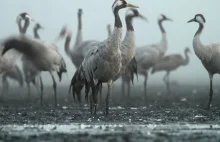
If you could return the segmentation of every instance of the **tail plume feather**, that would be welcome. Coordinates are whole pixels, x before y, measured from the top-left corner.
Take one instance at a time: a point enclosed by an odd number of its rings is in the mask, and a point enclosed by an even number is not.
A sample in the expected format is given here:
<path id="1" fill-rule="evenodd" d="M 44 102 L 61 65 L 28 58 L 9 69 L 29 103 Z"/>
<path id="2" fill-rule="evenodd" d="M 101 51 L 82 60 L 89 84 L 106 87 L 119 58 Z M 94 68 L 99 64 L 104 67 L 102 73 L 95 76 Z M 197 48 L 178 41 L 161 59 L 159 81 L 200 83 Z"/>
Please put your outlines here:
<path id="1" fill-rule="evenodd" d="M 75 98 L 75 94 L 77 97 L 77 99 L 80 103 L 81 101 L 81 92 L 83 88 L 85 85 L 86 80 L 83 72 L 82 66 L 80 66 L 75 73 L 71 81 L 71 83 L 69 89 L 69 94 L 71 93 L 71 89 L 72 91 L 73 98 L 75 101 L 76 96 Z"/>
<path id="2" fill-rule="evenodd" d="M 136 75 L 138 81 L 138 74 L 137 67 L 137 63 L 135 57 L 134 57 L 129 64 L 126 72 L 129 73 L 130 78 L 132 82 L 133 85 L 134 79 L 134 75 Z"/>

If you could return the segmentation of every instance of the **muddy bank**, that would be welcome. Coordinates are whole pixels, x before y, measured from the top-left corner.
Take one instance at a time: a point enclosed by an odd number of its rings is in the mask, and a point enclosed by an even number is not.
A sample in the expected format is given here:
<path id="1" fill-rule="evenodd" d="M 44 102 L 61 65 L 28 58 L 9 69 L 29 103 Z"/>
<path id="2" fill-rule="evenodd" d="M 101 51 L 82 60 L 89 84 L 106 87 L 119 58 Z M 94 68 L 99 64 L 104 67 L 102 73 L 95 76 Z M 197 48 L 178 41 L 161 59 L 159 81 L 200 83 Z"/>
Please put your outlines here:
<path id="1" fill-rule="evenodd" d="M 216 94 L 219 90 L 215 90 L 215 93 L 212 106 L 210 110 L 205 109 L 208 98 L 207 92 L 208 88 L 205 86 L 185 86 L 173 88 L 172 94 L 166 94 L 164 86 L 151 88 L 148 92 L 148 98 L 147 103 L 143 101 L 143 91 L 141 87 L 137 87 L 133 88 L 131 98 L 127 96 L 121 96 L 119 87 L 115 86 L 111 100 L 110 114 L 107 118 L 104 114 L 105 106 L 103 103 L 99 104 L 97 116 L 91 115 L 88 108 L 88 104 L 84 103 L 80 105 L 68 99 L 68 87 L 59 88 L 59 106 L 55 109 L 53 106 L 52 88 L 49 87 L 45 89 L 44 102 L 43 108 L 39 104 L 39 94 L 35 91 L 30 98 L 27 97 L 25 91 L 19 88 L 10 90 L 10 93 L 1 97 L 0 104 L 0 141 L 20 141 L 24 142 L 28 141 L 35 142 L 44 141 L 51 142 L 56 140 L 57 142 L 62 141 L 107 141 L 111 142 L 136 141 L 207 141 L 216 141 L 220 140 L 220 132 L 219 128 L 220 120 L 220 96 Z M 105 90 L 103 90 L 104 95 L 102 100 L 104 103 Z"/>

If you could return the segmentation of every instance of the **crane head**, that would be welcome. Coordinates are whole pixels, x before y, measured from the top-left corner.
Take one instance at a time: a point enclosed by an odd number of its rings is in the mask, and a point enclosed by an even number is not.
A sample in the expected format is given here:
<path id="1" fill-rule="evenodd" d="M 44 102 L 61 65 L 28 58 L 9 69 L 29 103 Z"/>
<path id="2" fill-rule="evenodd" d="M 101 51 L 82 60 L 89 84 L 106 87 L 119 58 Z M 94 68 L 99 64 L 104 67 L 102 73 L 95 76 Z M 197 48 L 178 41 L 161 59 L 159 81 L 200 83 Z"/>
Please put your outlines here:
<path id="1" fill-rule="evenodd" d="M 34 21 L 28 13 L 24 12 L 20 14 L 17 16 L 16 22 L 18 23 L 22 20 L 27 20 L 33 22 L 34 22 Z"/>
<path id="2" fill-rule="evenodd" d="M 185 49 L 185 53 L 191 53 L 190 49 L 187 47 Z"/>
<path id="3" fill-rule="evenodd" d="M 60 39 L 65 37 L 67 35 L 68 31 L 66 24 L 65 27 L 64 25 L 60 32 L 57 38 L 56 37 L 56 41 L 60 40 Z"/>
<path id="4" fill-rule="evenodd" d="M 114 13 L 116 9 L 117 10 L 122 9 L 128 7 L 135 8 L 139 8 L 139 7 L 132 4 L 127 3 L 125 0 L 115 0 L 115 1 L 112 6 L 112 9 Z"/>
<path id="5" fill-rule="evenodd" d="M 78 9 L 78 16 L 81 16 L 83 14 L 83 10 L 81 9 L 82 8 Z"/>
<path id="6" fill-rule="evenodd" d="M 138 17 L 146 21 L 148 21 L 146 17 L 141 14 L 140 14 L 138 10 L 133 8 L 129 8 L 131 9 L 128 9 L 126 13 L 126 18 L 127 16 Z"/>
<path id="7" fill-rule="evenodd" d="M 202 24 L 206 23 L 206 20 L 202 14 L 196 14 L 194 18 L 188 21 L 187 23 L 196 22 Z"/>
<path id="8" fill-rule="evenodd" d="M 167 15 L 161 14 L 159 18 L 160 21 L 174 21 L 166 16 Z"/>
<path id="9" fill-rule="evenodd" d="M 45 29 L 39 24 L 41 23 L 36 23 L 35 28 L 36 29 Z"/>

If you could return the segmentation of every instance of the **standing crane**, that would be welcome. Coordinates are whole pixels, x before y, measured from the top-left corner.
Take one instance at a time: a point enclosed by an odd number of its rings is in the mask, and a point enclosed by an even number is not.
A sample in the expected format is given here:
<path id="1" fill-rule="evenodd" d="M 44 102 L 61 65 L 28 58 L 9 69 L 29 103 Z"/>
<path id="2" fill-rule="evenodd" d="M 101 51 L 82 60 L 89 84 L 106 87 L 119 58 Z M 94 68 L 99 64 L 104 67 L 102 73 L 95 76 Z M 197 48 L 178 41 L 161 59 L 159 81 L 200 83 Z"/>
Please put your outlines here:
<path id="1" fill-rule="evenodd" d="M 152 70 L 152 74 L 156 72 L 162 71 L 166 71 L 166 73 L 163 79 L 165 83 L 167 88 L 168 94 L 170 93 L 170 85 L 169 78 L 170 72 L 175 70 L 181 66 L 185 66 L 189 64 L 189 58 L 188 53 L 190 53 L 190 50 L 187 46 L 184 51 L 185 57 L 185 58 L 181 56 L 183 55 L 178 54 L 174 54 L 167 56 L 165 56 L 157 63 L 156 64 L 153 68 Z"/>
<path id="2" fill-rule="evenodd" d="M 40 71 L 36 68 L 28 58 L 25 57 L 27 56 L 23 56 L 22 59 L 23 64 L 22 65 L 24 73 L 25 79 L 28 89 L 28 96 L 30 96 L 30 84 L 32 81 L 33 85 L 36 85 L 36 77 L 38 77 L 39 75 L 41 90 L 41 97 L 40 101 L 42 106 L 43 87 L 43 84 L 41 74 L 40 76 Z M 34 29 L 33 28 L 34 38 L 39 39 L 40 39 L 40 37 L 38 33 L 38 29 L 39 30 L 44 28 L 38 23 L 36 23 Z"/>
<path id="3" fill-rule="evenodd" d="M 82 17 L 83 11 L 84 10 L 80 9 L 78 11 L 77 17 L 78 15 L 78 22 L 77 35 L 75 41 L 74 48 L 72 49 L 70 49 L 70 46 L 65 46 L 65 51 L 67 55 L 68 55 L 75 66 L 77 69 L 82 62 L 83 58 L 78 52 L 78 48 L 77 48 L 83 41 L 82 23 Z M 65 35 L 66 32 L 67 34 L 67 29 L 65 25 L 62 30 L 58 38 L 56 39 L 59 39 Z"/>
<path id="4" fill-rule="evenodd" d="M 138 70 L 137 70 L 139 75 L 140 74 L 144 76 L 144 94 L 145 100 L 146 102 L 147 90 L 147 84 L 148 74 L 148 70 L 156 64 L 164 55 L 167 50 L 168 46 L 167 34 L 162 24 L 165 21 L 172 21 L 171 19 L 166 16 L 162 14 L 161 14 L 158 20 L 158 24 L 161 32 L 162 34 L 162 38 L 160 42 L 156 44 L 149 45 L 136 48 L 136 51 L 135 58 L 138 65 L 137 65 Z M 126 78 L 128 76 L 123 76 L 122 79 L 122 83 L 124 83 L 127 81 L 131 82 L 130 81 L 130 79 Z"/>
<path id="5" fill-rule="evenodd" d="M 55 71 L 58 73 L 60 81 L 61 81 L 63 72 L 66 72 L 66 66 L 65 62 L 63 58 L 59 52 L 57 46 L 51 43 L 45 42 L 47 41 L 42 41 L 38 39 L 33 39 L 26 36 L 22 36 L 18 37 L 11 37 L 4 41 L 3 46 L 4 44 L 4 50 L 3 48 L 2 55 L 3 55 L 12 49 L 14 49 L 21 53 L 40 71 L 47 71 L 49 72 L 51 76 L 53 81 L 54 97 L 55 103 L 55 108 L 57 105 L 57 87 L 56 81 L 52 72 Z"/>
<path id="6" fill-rule="evenodd" d="M 132 61 L 136 59 L 134 59 L 136 47 L 134 27 L 133 26 L 133 19 L 136 18 L 140 18 L 146 21 L 148 20 L 143 16 L 143 15 L 139 13 L 137 9 L 128 9 L 126 13 L 125 19 L 126 23 L 127 31 L 121 46 L 120 49 L 122 53 L 122 67 L 120 70 L 119 74 L 115 77 L 114 81 L 116 80 L 123 75 L 126 75 L 132 77 L 129 75 L 133 74 L 132 69 L 128 68 L 131 66 L 132 67 L 133 65 L 136 69 L 137 68 L 137 64 Z M 129 85 L 128 88 L 128 93 L 130 93 L 130 87 Z M 133 77 L 131 80 L 133 81 Z M 130 98 L 130 94 L 128 95 Z M 122 88 L 124 89 L 123 85 Z M 124 93 L 124 90 L 123 91 Z"/>
<path id="7" fill-rule="evenodd" d="M 35 78 L 30 78 L 29 75 L 30 77 L 32 72 L 28 71 L 31 70 L 36 70 L 34 66 L 33 68 L 33 65 L 28 61 L 30 60 L 26 59 L 23 55 L 22 58 L 22 66 L 24 74 L 25 81 L 27 85 L 28 89 L 28 96 L 30 96 L 30 83 L 33 83 L 35 86 L 36 84 Z M 30 17 L 28 13 L 24 12 L 20 14 L 19 14 L 17 18 L 18 29 L 19 29 L 20 34 L 25 35 L 30 24 L 31 20 L 32 19 L 25 18 L 25 14 L 26 15 L 29 17 Z M 22 28 L 22 20 L 24 20 L 24 25 Z"/>
<path id="8" fill-rule="evenodd" d="M 200 37 L 204 28 L 206 21 L 203 15 L 201 14 L 196 14 L 193 19 L 192 19 L 187 23 L 193 22 L 197 22 L 199 25 L 199 27 L 197 31 L 194 36 L 193 41 L 193 46 L 195 53 L 197 56 L 201 61 L 203 65 L 208 72 L 210 81 L 210 89 L 209 94 L 208 109 L 210 109 L 211 101 L 212 103 L 213 91 L 213 78 L 214 74 L 218 73 L 219 75 L 220 71 L 220 67 L 219 63 L 220 59 L 220 45 L 219 43 L 207 45 L 204 45 L 200 39 Z"/>
<path id="9" fill-rule="evenodd" d="M 7 80 L 7 77 L 17 80 L 22 87 L 23 85 L 23 77 L 21 72 L 17 65 L 15 65 L 15 62 L 20 55 L 17 51 L 13 50 L 12 50 L 8 52 L 3 56 L 1 57 L 0 62 L 0 74 L 2 75 L 3 79 L 3 85 L 4 85 L 3 89 L 3 93 L 5 92 L 4 90 L 5 88 L 8 93 L 9 84 Z M 19 14 L 19 15 L 16 20 L 16 21 L 18 25 L 20 35 L 21 34 L 25 34 L 30 23 L 30 21 L 34 21 L 33 20 L 30 16 L 30 15 L 24 12 L 24 13 Z M 20 22 L 21 21 L 21 19 L 22 17 L 25 21 L 23 29 Z M 2 51 L 4 47 L 1 45 L 0 49 L 2 53 Z"/>
<path id="10" fill-rule="evenodd" d="M 23 87 L 24 82 L 22 72 L 19 68 L 18 65 L 14 65 L 11 69 L 4 74 L 2 78 L 3 87 L 2 94 L 8 93 L 9 87 L 9 85 L 8 78 L 12 79 L 18 82 L 21 88 L 22 87 Z"/>
<path id="11" fill-rule="evenodd" d="M 121 44 L 122 32 L 122 23 L 118 12 L 122 9 L 128 7 L 138 8 L 137 7 L 128 3 L 124 0 L 115 0 L 115 1 L 112 6 L 113 13 L 115 18 L 114 30 L 111 35 L 108 39 L 101 42 L 94 48 L 88 52 L 82 63 L 78 69 L 77 70 L 72 79 L 70 87 L 74 88 L 75 85 L 79 82 L 89 84 L 92 90 L 92 95 L 90 101 L 90 109 L 92 114 L 93 104 L 94 103 L 95 110 L 94 112 L 96 115 L 97 99 L 97 88 L 99 88 L 100 84 L 103 83 L 107 83 L 108 87 L 108 89 L 106 99 L 106 115 L 108 115 L 109 111 L 109 102 L 113 80 L 115 77 L 119 72 L 121 68 L 121 61 L 122 57 L 120 48 Z M 76 90 L 72 89 L 73 93 Z"/>

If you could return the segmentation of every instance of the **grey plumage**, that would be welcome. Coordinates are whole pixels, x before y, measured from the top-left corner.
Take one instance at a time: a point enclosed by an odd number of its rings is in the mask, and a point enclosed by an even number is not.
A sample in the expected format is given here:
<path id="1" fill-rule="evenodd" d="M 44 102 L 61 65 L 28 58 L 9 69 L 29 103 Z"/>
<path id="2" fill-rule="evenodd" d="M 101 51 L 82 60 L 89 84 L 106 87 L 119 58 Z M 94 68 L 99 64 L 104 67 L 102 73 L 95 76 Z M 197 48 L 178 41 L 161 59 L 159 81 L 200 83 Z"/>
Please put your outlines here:
<path id="1" fill-rule="evenodd" d="M 120 48 L 122 55 L 122 62 L 121 60 L 122 66 L 119 73 L 114 79 L 114 81 L 118 79 L 122 75 L 127 75 L 131 77 L 131 78 L 133 82 L 133 72 L 134 74 L 137 70 L 137 63 L 135 59 L 134 60 L 136 45 L 135 38 L 135 34 L 133 26 L 133 19 L 138 17 L 143 19 L 146 20 L 146 18 L 137 11 L 139 10 L 133 9 L 128 9 L 128 11 L 126 13 L 125 19 L 126 23 L 127 31 L 124 39 Z M 127 89 L 130 90 L 130 88 Z M 121 91 L 124 92 L 123 90 Z M 129 91 L 128 94 L 130 93 Z M 121 88 L 123 89 L 123 87 Z M 129 94 L 128 96 L 130 96 Z"/>
<path id="2" fill-rule="evenodd" d="M 168 47 L 168 44 L 166 32 L 162 24 L 163 22 L 167 20 L 172 21 L 164 15 L 161 15 L 159 19 L 158 20 L 158 24 L 162 34 L 162 38 L 160 42 L 158 44 L 154 44 L 140 47 L 136 48 L 136 51 L 135 58 L 138 64 L 138 74 L 143 75 L 144 77 L 144 91 L 145 101 L 146 99 L 147 94 L 146 85 L 147 87 L 148 70 L 156 64 L 164 55 Z M 122 79 L 122 83 L 126 83 L 124 82 L 130 80 L 125 78 L 124 79 L 125 75 Z"/>
<path id="3" fill-rule="evenodd" d="M 22 66 L 24 74 L 25 79 L 28 89 L 28 96 L 30 96 L 30 83 L 33 83 L 33 85 L 36 85 L 36 79 L 38 76 L 40 80 L 41 90 L 42 88 L 43 90 L 43 86 L 40 70 L 36 69 L 38 68 L 33 65 L 31 61 L 28 61 L 30 60 L 25 57 L 27 56 L 22 56 L 22 64 L 23 62 Z M 34 36 L 34 38 L 39 39 L 40 39 L 40 37 L 38 33 L 38 30 L 44 28 L 38 23 L 37 22 L 33 30 Z M 42 100 L 41 103 L 42 105 Z M 41 91 L 42 94 L 42 90 Z"/>
<path id="4" fill-rule="evenodd" d="M 106 37 L 109 37 L 110 36 L 112 31 L 111 26 L 109 23 L 107 26 L 107 30 L 108 36 Z"/>
<path id="5" fill-rule="evenodd" d="M 66 72 L 66 69 L 61 68 L 66 66 L 62 65 L 65 63 L 61 55 L 58 51 L 57 47 L 53 44 L 49 43 L 45 41 L 43 42 L 40 40 L 36 39 L 32 39 L 26 36 L 21 36 L 18 38 L 19 37 L 14 37 L 10 38 L 4 42 L 4 49 L 2 53 L 3 54 L 6 52 L 11 49 L 15 49 L 23 54 L 27 59 L 31 61 L 38 70 L 43 71 L 48 71 L 50 74 L 53 80 L 55 106 L 57 106 L 57 100 L 56 83 L 55 79 L 52 73 L 54 71 L 58 72 L 62 71 Z"/>
<path id="6" fill-rule="evenodd" d="M 23 87 L 24 82 L 22 72 L 17 65 L 14 65 L 10 70 L 6 72 L 2 78 L 3 88 L 2 92 L 3 94 L 6 93 L 8 92 L 9 86 L 8 78 L 12 79 L 16 81 L 17 81 L 21 88 L 22 87 Z M 5 91 L 6 89 L 6 92 Z"/>
<path id="7" fill-rule="evenodd" d="M 84 10 L 80 9 L 79 8 L 77 16 L 78 18 L 78 24 L 77 33 L 74 46 L 73 49 L 71 49 L 69 43 L 70 45 L 70 41 L 69 40 L 68 45 L 67 47 L 65 43 L 65 51 L 66 53 L 69 57 L 77 69 L 79 67 L 82 62 L 84 58 L 84 55 L 82 55 L 82 50 L 81 48 L 86 46 L 92 41 L 84 41 L 83 43 L 83 39 L 82 24 L 82 17 L 83 11 Z M 65 33 L 69 33 L 69 32 L 66 26 L 65 25 L 61 31 L 59 36 L 58 39 L 63 37 L 67 34 Z"/>
<path id="8" fill-rule="evenodd" d="M 194 16 L 194 18 L 189 21 L 188 22 L 188 23 L 193 22 L 197 22 L 199 25 L 199 27 L 193 39 L 193 46 L 195 53 L 197 56 L 201 61 L 203 65 L 208 72 L 209 74 L 210 84 L 209 99 L 208 104 L 208 108 L 209 110 L 212 101 L 213 93 L 213 77 L 215 73 L 219 74 L 220 72 L 220 45 L 219 43 L 207 45 L 204 45 L 200 39 L 200 37 L 204 28 L 206 21 L 203 15 L 202 14 L 198 14 Z"/>
<path id="9" fill-rule="evenodd" d="M 185 58 L 181 56 L 183 55 L 178 54 L 174 54 L 166 56 L 164 56 L 161 60 L 157 62 L 155 66 L 154 66 L 152 70 L 152 74 L 156 72 L 162 71 L 166 71 L 166 75 L 164 76 L 164 80 L 167 86 L 168 92 L 168 93 L 170 92 L 169 77 L 170 72 L 175 70 L 181 66 L 185 66 L 188 65 L 189 61 L 189 58 L 188 53 L 190 52 L 189 48 L 185 48 L 184 52 Z"/>
<path id="10" fill-rule="evenodd" d="M 20 56 L 20 52 L 19 54 L 16 50 L 10 50 L 10 51 L 4 54 L 4 56 L 1 53 L 0 63 L 0 76 L 2 76 L 13 67 L 16 61 Z M 22 13 L 17 17 L 16 22 L 19 23 L 21 20 L 22 17 L 24 19 L 28 22 L 25 22 L 24 27 L 23 29 L 22 26 L 18 24 L 20 35 L 21 33 L 22 35 L 17 37 L 17 38 L 21 38 L 23 34 L 25 34 L 30 21 L 34 21 L 33 20 L 28 14 L 24 12 L 25 13 Z M 0 47 L 0 54 L 1 52 L 2 53 L 4 48 L 4 44 L 1 44 Z M 5 38 L 2 42 L 4 43 L 5 40 L 8 40 L 6 39 Z"/>
<path id="11" fill-rule="evenodd" d="M 82 63 L 74 75 L 70 87 L 75 86 L 76 83 L 77 85 L 77 79 L 74 78 L 80 78 L 80 81 L 83 80 L 88 83 L 92 90 L 92 102 L 91 100 L 90 105 L 91 113 L 93 108 L 93 102 L 95 106 L 95 113 L 96 115 L 97 95 L 97 89 L 101 83 L 107 83 L 108 85 L 108 91 L 106 99 L 106 114 L 108 114 L 109 110 L 109 103 L 110 93 L 113 82 L 114 77 L 119 73 L 121 66 L 121 51 L 120 51 L 122 32 L 122 24 L 119 16 L 118 13 L 119 10 L 126 7 L 136 7 L 134 6 L 129 4 L 123 0 L 116 0 L 113 5 L 112 7 L 115 18 L 115 27 L 113 32 L 110 37 L 106 40 L 100 43 L 87 53 Z"/>
<path id="12" fill-rule="evenodd" d="M 4 87 L 2 92 L 6 92 L 4 90 L 5 90 L 4 88 L 6 88 L 6 91 L 7 91 L 9 87 L 9 83 L 7 79 L 8 78 L 10 78 L 16 81 L 21 85 L 19 86 L 23 86 L 23 77 L 20 70 L 17 65 L 13 65 L 10 70 L 7 71 L 3 76 L 2 82 Z M 25 34 L 30 23 L 30 16 L 26 13 L 22 13 L 17 17 L 17 21 L 16 21 L 18 25 L 20 35 L 21 34 Z M 22 17 L 25 20 L 24 27 L 22 27 L 21 22 Z"/>

